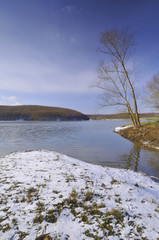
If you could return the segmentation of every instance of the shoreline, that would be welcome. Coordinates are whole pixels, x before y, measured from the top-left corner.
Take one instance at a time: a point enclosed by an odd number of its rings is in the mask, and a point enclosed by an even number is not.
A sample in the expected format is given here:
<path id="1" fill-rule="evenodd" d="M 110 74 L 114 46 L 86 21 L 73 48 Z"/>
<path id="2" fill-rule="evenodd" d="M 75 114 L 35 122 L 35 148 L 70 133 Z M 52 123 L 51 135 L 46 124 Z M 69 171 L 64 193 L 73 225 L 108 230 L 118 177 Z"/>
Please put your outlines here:
<path id="1" fill-rule="evenodd" d="M 124 125 L 126 126 L 116 127 L 114 130 L 114 132 L 125 138 L 130 141 L 136 144 L 139 144 L 140 146 L 145 148 L 151 151 L 159 151 L 159 123 L 151 122 L 147 123 L 146 121 L 146 123 L 142 123 L 141 127 L 139 130 L 133 128 L 132 124 Z"/>
<path id="2" fill-rule="evenodd" d="M 150 239 L 157 239 L 159 235 L 158 227 L 159 223 L 159 184 L 143 174 L 134 172 L 130 170 L 110 168 L 94 165 L 77 160 L 56 152 L 55 151 L 39 151 L 17 152 L 0 159 L 1 165 L 1 189 L 0 187 L 1 199 L 0 217 L 1 223 L 0 238 L 16 240 L 20 238 L 27 240 L 34 239 L 38 240 L 47 239 L 67 239 L 71 240 L 78 239 L 108 239 L 112 240 L 141 238 Z"/>

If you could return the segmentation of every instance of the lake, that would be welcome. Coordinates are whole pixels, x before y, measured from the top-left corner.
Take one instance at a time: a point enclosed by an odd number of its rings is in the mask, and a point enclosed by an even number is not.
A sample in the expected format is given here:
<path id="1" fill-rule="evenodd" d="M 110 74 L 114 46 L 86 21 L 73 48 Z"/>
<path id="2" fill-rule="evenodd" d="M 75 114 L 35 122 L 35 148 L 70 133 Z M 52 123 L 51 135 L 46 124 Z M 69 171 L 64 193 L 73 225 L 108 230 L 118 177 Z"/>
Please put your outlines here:
<path id="1" fill-rule="evenodd" d="M 57 151 L 67 155 L 87 162 L 104 166 L 108 166 L 120 168 L 132 169 L 135 171 L 141 171 L 150 176 L 154 176 L 159 177 L 159 152 L 152 152 L 145 150 L 123 138 L 119 135 L 113 132 L 113 130 L 116 126 L 120 126 L 129 123 L 129 121 L 123 120 L 101 120 L 99 121 L 92 120 L 88 121 L 66 122 L 29 122 L 25 121 L 19 122 L 0 122 L 0 158 L 12 152 L 28 150 L 38 150 L 45 149 Z"/>

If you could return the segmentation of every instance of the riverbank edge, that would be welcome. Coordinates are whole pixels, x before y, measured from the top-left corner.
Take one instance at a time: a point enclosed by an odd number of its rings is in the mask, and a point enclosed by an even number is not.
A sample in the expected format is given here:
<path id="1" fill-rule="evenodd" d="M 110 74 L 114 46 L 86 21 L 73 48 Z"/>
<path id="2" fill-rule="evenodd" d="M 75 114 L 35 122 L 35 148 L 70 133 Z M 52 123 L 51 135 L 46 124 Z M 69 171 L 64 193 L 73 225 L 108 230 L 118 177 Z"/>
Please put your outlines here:
<path id="1" fill-rule="evenodd" d="M 152 130 L 155 131 L 155 136 L 152 137 L 152 131 L 151 131 L 154 127 L 153 123 L 149 122 L 151 123 L 144 123 L 140 129 L 139 130 L 135 129 L 134 129 L 132 124 L 125 125 L 120 127 L 116 127 L 114 130 L 114 132 L 118 134 L 128 140 L 136 144 L 139 144 L 140 146 L 145 148 L 151 151 L 159 151 L 159 133 L 158 135 L 159 129 L 159 123 L 154 122 L 155 126 L 155 129 Z"/>

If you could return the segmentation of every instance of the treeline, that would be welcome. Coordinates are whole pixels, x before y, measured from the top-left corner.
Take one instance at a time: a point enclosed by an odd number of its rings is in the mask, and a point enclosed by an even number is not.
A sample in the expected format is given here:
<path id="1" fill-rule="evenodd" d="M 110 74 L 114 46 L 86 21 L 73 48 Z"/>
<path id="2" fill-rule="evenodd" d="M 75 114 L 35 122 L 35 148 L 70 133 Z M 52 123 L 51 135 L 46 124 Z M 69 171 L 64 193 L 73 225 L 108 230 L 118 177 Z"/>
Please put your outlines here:
<path id="1" fill-rule="evenodd" d="M 24 105 L 22 106 L 0 106 L 0 120 L 7 121 L 23 120 L 32 121 L 70 121 L 85 120 L 89 120 L 88 116 L 85 115 L 77 111 L 69 109 L 64 108 L 52 107 L 41 106 L 31 105 Z"/>
<path id="2" fill-rule="evenodd" d="M 111 119 L 129 119 L 129 114 L 127 113 L 119 113 L 117 114 L 100 114 L 88 115 L 89 118 L 93 120 Z M 142 113 L 138 115 L 141 117 L 139 118 L 159 118 L 159 113 Z"/>

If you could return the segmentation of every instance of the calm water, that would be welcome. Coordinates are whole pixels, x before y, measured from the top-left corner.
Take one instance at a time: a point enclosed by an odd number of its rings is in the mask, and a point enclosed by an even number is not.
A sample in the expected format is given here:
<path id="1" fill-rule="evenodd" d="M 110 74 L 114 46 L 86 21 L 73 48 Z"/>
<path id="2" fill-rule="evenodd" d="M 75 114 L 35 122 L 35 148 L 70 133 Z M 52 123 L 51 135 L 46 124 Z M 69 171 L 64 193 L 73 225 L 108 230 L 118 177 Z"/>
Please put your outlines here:
<path id="1" fill-rule="evenodd" d="M 4 156 L 9 153 L 16 151 L 45 149 L 58 151 L 84 161 L 105 166 L 108 166 L 124 168 L 130 168 L 136 171 L 141 171 L 150 176 L 155 176 L 159 177 L 159 152 L 150 152 L 140 148 L 113 132 L 113 129 L 118 126 L 128 123 L 128 121 L 120 120 L 107 120 L 105 121 L 92 121 L 70 122 L 0 122 L 0 157 Z"/>

